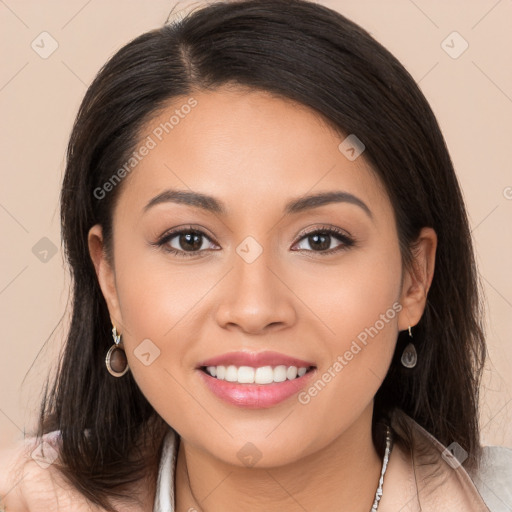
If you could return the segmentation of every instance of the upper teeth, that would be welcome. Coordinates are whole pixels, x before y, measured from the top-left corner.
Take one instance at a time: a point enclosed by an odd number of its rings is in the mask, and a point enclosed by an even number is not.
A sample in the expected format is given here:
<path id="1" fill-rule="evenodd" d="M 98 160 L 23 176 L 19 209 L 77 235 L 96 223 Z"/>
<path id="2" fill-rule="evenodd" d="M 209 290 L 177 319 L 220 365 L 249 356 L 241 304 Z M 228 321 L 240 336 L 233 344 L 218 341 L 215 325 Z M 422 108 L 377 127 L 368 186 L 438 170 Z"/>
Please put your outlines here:
<path id="1" fill-rule="evenodd" d="M 238 367 L 233 365 L 226 366 L 210 366 L 206 367 L 207 373 L 218 379 L 231 382 L 246 383 L 267 384 L 275 382 L 283 382 L 287 380 L 292 380 L 297 377 L 302 377 L 307 371 L 307 367 L 301 367 L 280 365 L 275 367 L 270 366 L 266 366 L 255 368 L 247 366 L 242 366 Z"/>

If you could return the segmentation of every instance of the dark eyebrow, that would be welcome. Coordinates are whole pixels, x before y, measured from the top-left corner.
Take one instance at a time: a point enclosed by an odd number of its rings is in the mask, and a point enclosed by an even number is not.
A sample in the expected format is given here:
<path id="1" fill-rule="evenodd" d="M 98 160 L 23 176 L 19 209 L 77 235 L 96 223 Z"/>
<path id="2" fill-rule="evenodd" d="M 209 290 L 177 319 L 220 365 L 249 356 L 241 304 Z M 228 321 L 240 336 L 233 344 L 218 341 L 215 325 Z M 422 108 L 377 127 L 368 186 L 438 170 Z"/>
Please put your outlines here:
<path id="1" fill-rule="evenodd" d="M 356 205 L 363 209 L 368 216 L 373 220 L 373 215 L 370 209 L 362 200 L 350 193 L 342 191 L 328 191 L 302 197 L 288 202 L 285 207 L 285 214 L 297 213 L 305 210 L 322 206 L 333 203 L 339 203 L 344 202 Z"/>
<path id="2" fill-rule="evenodd" d="M 152 207 L 160 203 L 170 202 L 198 207 L 207 211 L 219 214 L 226 214 L 226 210 L 223 204 L 215 198 L 201 193 L 189 191 L 168 189 L 151 199 L 146 205 L 143 210 L 145 212 Z"/>
<path id="3" fill-rule="evenodd" d="M 362 200 L 350 193 L 341 191 L 328 191 L 302 197 L 289 201 L 285 206 L 284 213 L 287 215 L 301 212 L 306 210 L 323 206 L 328 204 L 346 202 L 360 207 L 373 221 L 373 215 L 371 211 L 368 207 Z M 149 201 L 143 210 L 145 212 L 155 205 L 167 202 L 189 205 L 218 214 L 225 215 L 227 210 L 222 202 L 211 196 L 196 192 L 181 190 L 176 190 L 168 189 L 157 195 Z"/>

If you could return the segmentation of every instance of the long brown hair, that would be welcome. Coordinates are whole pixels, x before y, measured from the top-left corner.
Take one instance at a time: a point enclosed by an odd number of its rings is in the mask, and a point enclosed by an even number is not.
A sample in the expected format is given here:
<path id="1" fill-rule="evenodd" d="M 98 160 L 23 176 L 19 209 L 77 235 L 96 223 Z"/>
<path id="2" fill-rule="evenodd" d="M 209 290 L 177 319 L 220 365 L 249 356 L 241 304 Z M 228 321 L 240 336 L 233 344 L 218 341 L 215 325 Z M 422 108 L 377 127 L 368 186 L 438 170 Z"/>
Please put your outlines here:
<path id="1" fill-rule="evenodd" d="M 429 226 L 437 232 L 438 242 L 434 276 L 423 316 L 413 331 L 419 360 L 415 369 L 406 369 L 398 363 L 409 333 L 399 334 L 394 360 L 375 398 L 374 422 L 388 418 L 394 409 L 402 409 L 445 445 L 457 441 L 470 455 L 464 466 L 470 467 L 479 457 L 478 390 L 485 355 L 481 295 L 464 202 L 446 145 L 433 112 L 412 77 L 390 53 L 359 26 L 329 8 L 304 0 L 246 0 L 210 3 L 183 18 L 142 35 L 125 45 L 104 65 L 88 89 L 79 110 L 68 145 L 66 170 L 61 193 L 62 237 L 73 280 L 72 321 L 55 381 L 45 389 L 37 435 L 58 429 L 62 434 L 61 471 L 80 492 L 94 503 L 115 512 L 108 499 L 117 496 L 130 500 L 128 484 L 140 480 L 150 466 L 154 469 L 166 425 L 140 391 L 130 372 L 117 380 L 105 370 L 104 357 L 112 341 L 109 315 L 88 251 L 87 237 L 90 227 L 101 223 L 108 248 L 112 235 L 112 210 L 122 184 L 99 199 L 96 191 L 122 166 L 137 145 L 142 126 L 172 99 L 232 83 L 266 91 L 311 107 L 342 133 L 355 133 L 366 145 L 364 156 L 385 185 L 394 209 L 404 268 L 411 268 L 413 244 L 422 227 Z"/>

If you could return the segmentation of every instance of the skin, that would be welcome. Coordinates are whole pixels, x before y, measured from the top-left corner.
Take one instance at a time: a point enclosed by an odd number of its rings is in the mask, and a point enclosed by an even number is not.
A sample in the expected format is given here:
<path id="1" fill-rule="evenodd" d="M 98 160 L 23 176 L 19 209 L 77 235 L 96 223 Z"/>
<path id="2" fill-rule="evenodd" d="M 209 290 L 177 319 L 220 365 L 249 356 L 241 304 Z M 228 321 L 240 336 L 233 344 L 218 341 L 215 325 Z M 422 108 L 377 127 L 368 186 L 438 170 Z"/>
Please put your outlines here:
<path id="1" fill-rule="evenodd" d="M 336 510 L 367 511 L 372 506 L 382 463 L 371 440 L 372 400 L 387 372 L 399 332 L 417 324 L 423 313 L 433 274 L 437 236 L 431 228 L 421 230 L 414 272 L 403 270 L 393 209 L 385 190 L 362 155 L 351 162 L 337 149 L 343 137 L 307 107 L 262 92 L 224 87 L 216 91 L 193 93 L 198 103 L 124 180 L 113 216 L 113 263 L 106 258 L 100 224 L 89 231 L 89 248 L 113 324 L 119 329 L 133 376 L 154 409 L 181 435 L 176 478 L 177 510 L 314 511 Z M 244 409 L 221 401 L 205 387 L 195 366 L 202 360 L 232 351 L 276 351 L 314 362 L 320 377 L 367 327 L 371 326 L 397 302 L 403 307 L 309 403 L 302 405 L 295 396 L 267 409 Z M 145 204 L 167 188 L 203 192 L 225 203 L 226 215 L 216 214 L 192 206 L 167 202 L 143 211 Z M 190 225 L 206 234 L 191 257 L 178 257 L 150 244 L 171 228 Z M 334 203 L 284 216 L 285 203 L 310 193 L 344 190 L 360 198 L 373 213 L 371 219 L 362 208 L 350 203 Z M 327 227 L 338 227 L 357 241 L 355 245 L 325 256 L 305 234 Z M 388 504 L 399 488 L 398 473 L 408 464 L 397 449 L 389 468 Z M 247 236 L 252 236 L 264 251 L 249 265 L 235 250 Z M 160 350 L 160 356 L 146 367 L 133 352 L 147 338 Z M 141 141 L 189 99 L 179 98 L 141 131 Z M 262 453 L 256 466 L 246 467 L 236 454 L 249 441 Z M 175 237 L 168 244 L 189 254 L 194 250 Z M 344 246 L 334 235 L 326 240 L 328 249 Z M 387 511 L 384 498 L 379 511 Z"/>

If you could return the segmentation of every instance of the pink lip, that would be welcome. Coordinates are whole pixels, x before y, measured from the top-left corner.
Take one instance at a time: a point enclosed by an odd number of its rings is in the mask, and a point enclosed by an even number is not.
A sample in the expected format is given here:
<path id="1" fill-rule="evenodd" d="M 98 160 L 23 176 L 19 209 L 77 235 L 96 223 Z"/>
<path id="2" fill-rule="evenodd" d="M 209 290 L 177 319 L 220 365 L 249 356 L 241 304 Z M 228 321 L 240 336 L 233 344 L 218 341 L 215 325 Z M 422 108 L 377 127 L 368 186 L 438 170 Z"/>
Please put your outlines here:
<path id="1" fill-rule="evenodd" d="M 200 369 L 198 371 L 200 377 L 212 393 L 221 399 L 230 404 L 240 407 L 251 409 L 269 408 L 281 402 L 297 393 L 308 384 L 317 372 L 316 368 L 308 372 L 303 376 L 295 379 L 277 383 L 269 384 L 241 384 L 217 379 Z"/>
<path id="2" fill-rule="evenodd" d="M 283 354 L 271 351 L 257 352 L 258 353 L 238 351 L 224 354 L 211 358 L 200 363 L 197 368 L 209 366 L 227 366 L 231 365 L 238 366 L 247 366 L 256 368 L 266 366 L 276 366 L 280 365 L 302 367 L 306 367 L 315 366 L 314 363 L 299 359 Z"/>

